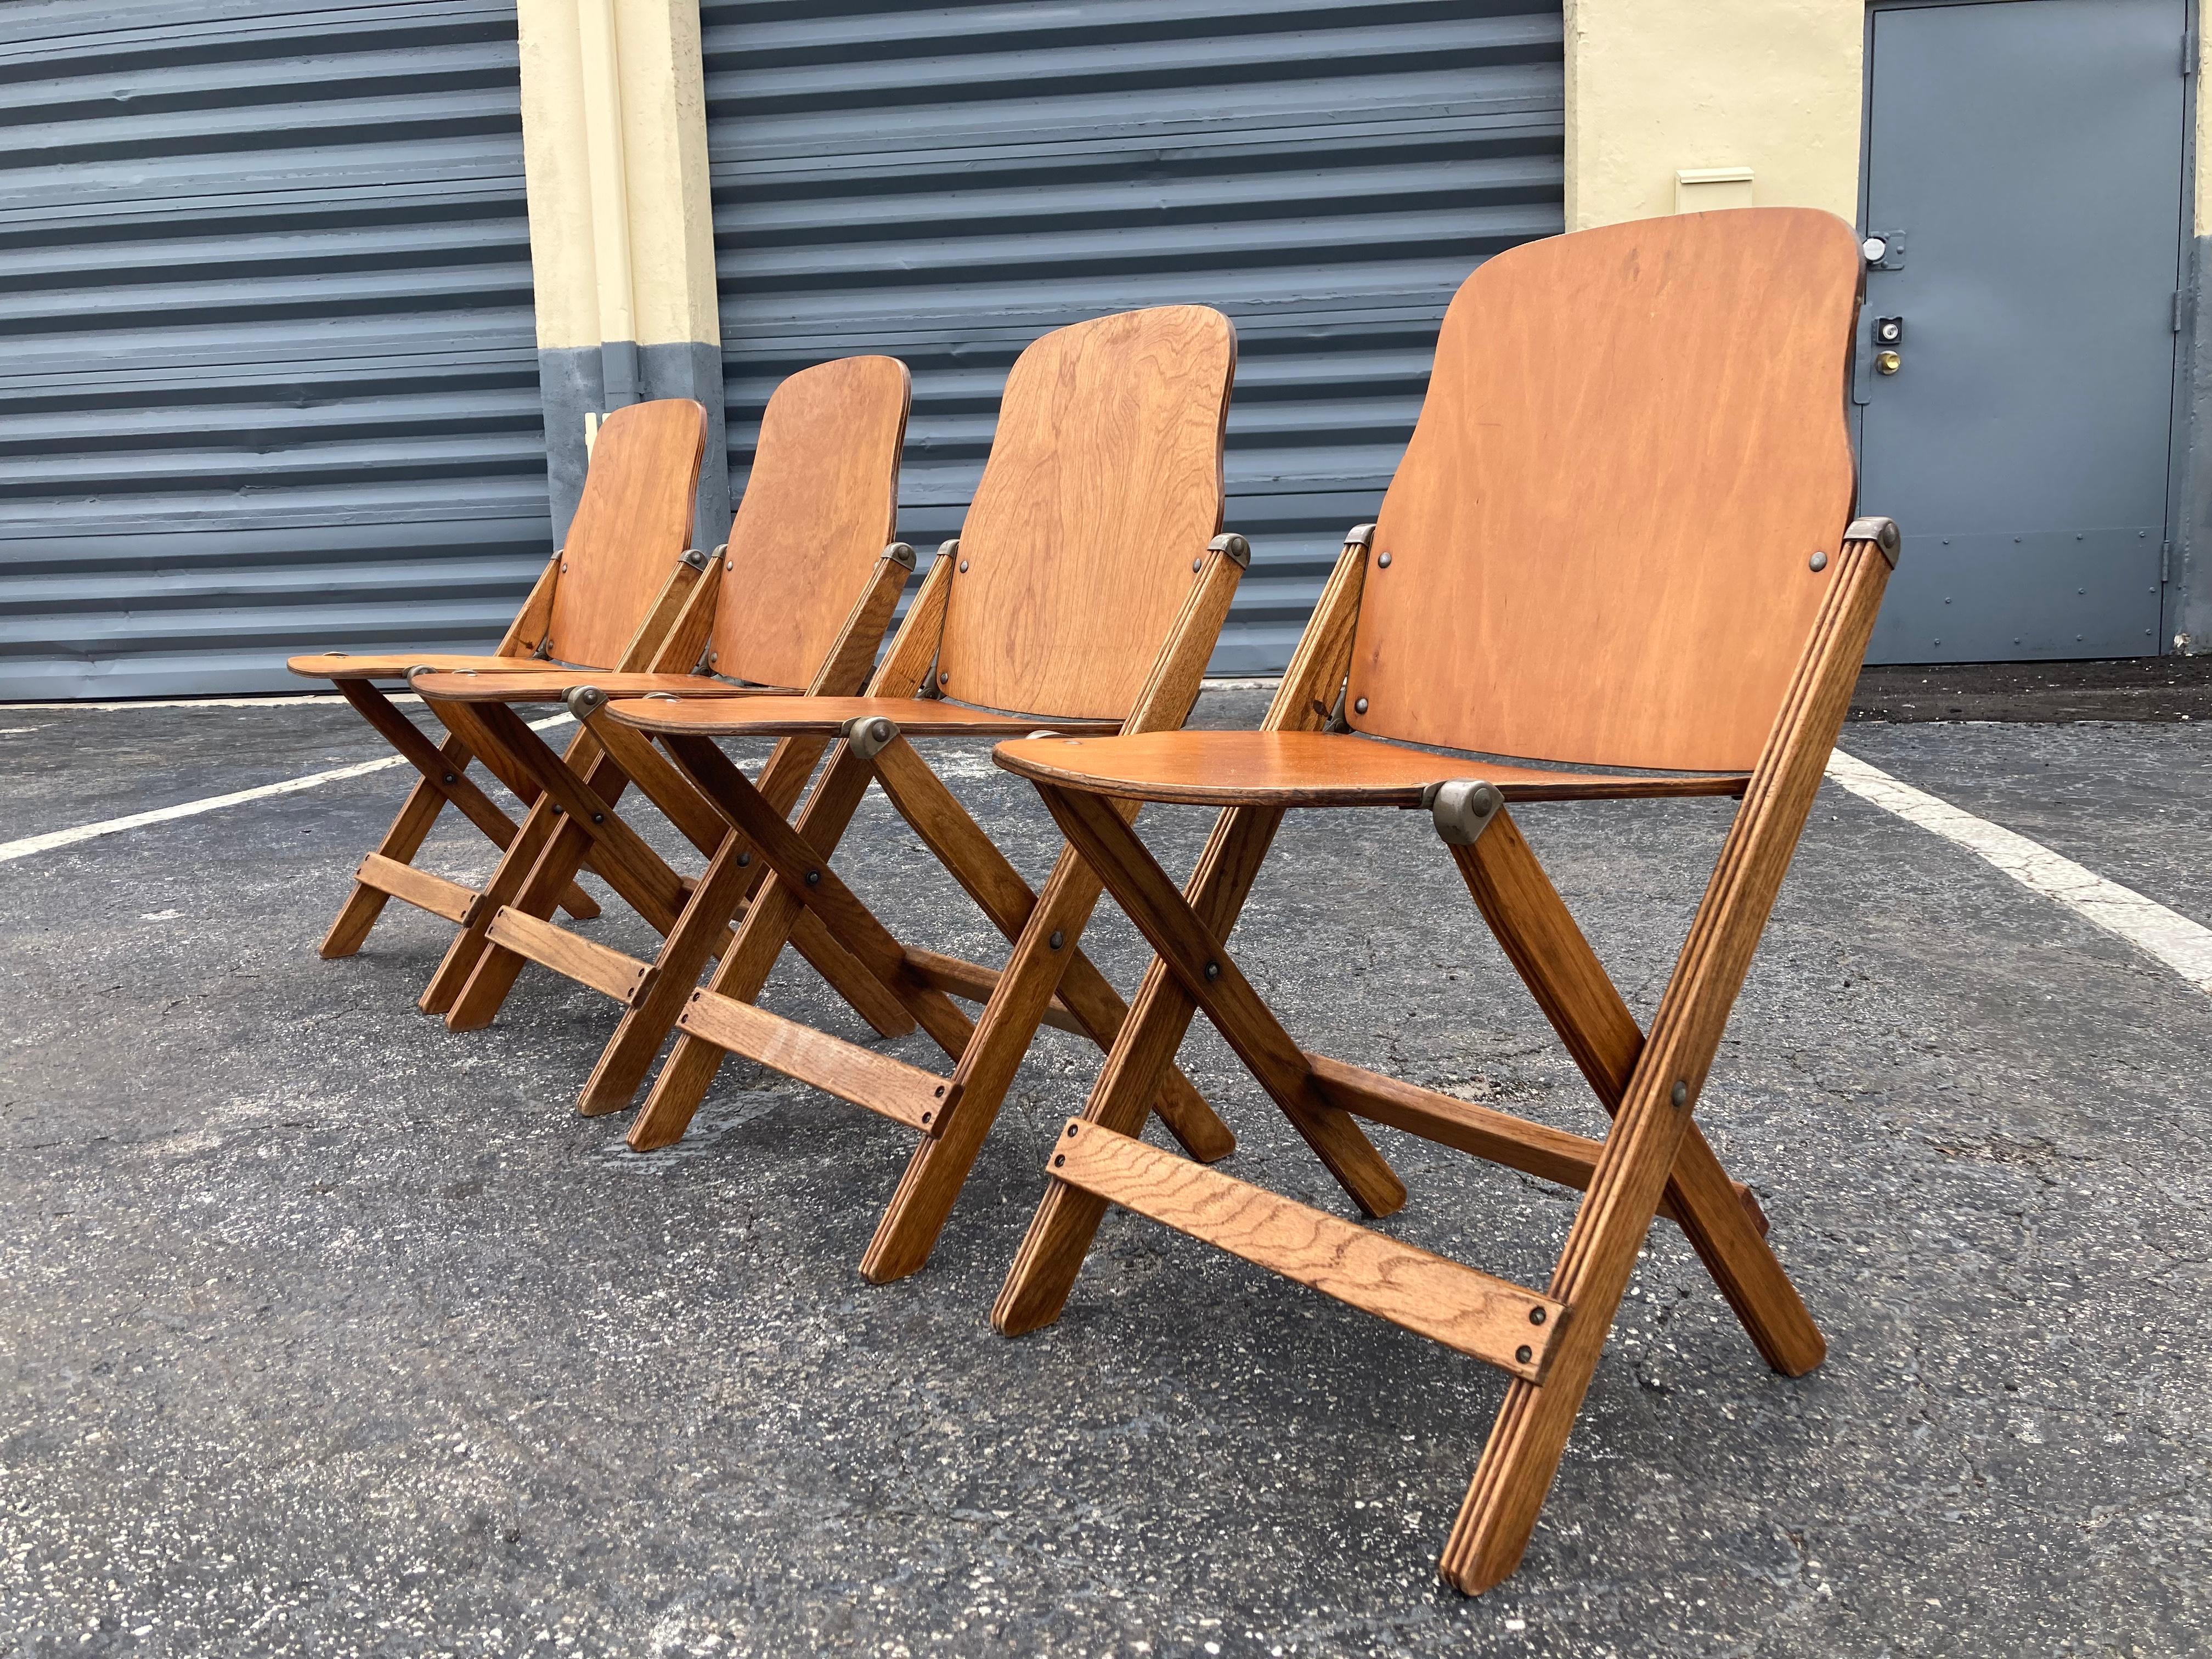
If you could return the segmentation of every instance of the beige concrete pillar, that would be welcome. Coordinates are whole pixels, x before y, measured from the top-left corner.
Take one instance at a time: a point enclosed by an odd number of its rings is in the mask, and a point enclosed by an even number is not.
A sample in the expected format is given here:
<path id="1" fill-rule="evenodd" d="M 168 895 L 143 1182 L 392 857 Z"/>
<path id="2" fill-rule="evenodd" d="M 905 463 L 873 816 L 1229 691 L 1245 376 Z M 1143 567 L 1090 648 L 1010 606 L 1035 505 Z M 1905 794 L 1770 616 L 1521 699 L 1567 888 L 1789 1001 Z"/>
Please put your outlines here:
<path id="1" fill-rule="evenodd" d="M 723 439 L 720 356 L 696 0 L 518 0 L 521 98 L 540 366 L 556 536 L 563 532 L 581 486 L 590 434 L 606 411 L 648 397 L 690 396 L 708 407 L 712 434 L 702 478 L 698 542 L 709 546 L 726 537 L 730 509 Z"/>

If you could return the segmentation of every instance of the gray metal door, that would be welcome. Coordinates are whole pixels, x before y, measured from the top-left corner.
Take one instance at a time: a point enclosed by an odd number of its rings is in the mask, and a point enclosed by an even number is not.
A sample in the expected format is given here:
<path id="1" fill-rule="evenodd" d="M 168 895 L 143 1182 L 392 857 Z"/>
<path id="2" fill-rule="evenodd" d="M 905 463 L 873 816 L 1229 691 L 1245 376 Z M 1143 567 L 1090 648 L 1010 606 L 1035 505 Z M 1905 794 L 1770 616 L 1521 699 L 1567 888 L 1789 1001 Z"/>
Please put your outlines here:
<path id="1" fill-rule="evenodd" d="M 986 454 L 1005 372 L 1023 344 L 1051 327 L 1122 308 L 1190 301 L 1218 306 L 1238 323 L 1241 358 L 1229 428 L 1229 524 L 1253 538 L 1255 556 L 1213 665 L 1223 672 L 1281 668 L 1350 524 L 1373 516 L 1419 410 L 1438 323 L 1453 289 L 1486 256 L 1562 228 L 1562 31 L 1559 0 L 1087 0 L 1077 4 L 846 3 L 818 7 L 708 0 L 702 18 L 730 441 L 740 473 L 768 392 L 781 375 L 833 355 L 878 349 L 905 358 L 915 374 L 900 533 L 925 550 L 957 532 Z"/>
<path id="2" fill-rule="evenodd" d="M 545 556 L 550 534 L 521 155 L 514 0 L 386 0 L 281 8 L 259 0 L 23 0 L 0 7 L 0 698 L 302 689 L 282 665 L 295 650 L 492 643 Z"/>
<path id="3" fill-rule="evenodd" d="M 1907 548 L 1874 636 L 1875 660 L 1919 662 L 2140 656 L 2158 653 L 2180 264 L 2185 105 L 2185 0 L 1990 0 L 1879 9 L 1873 15 L 1865 226 L 1888 250 L 1869 275 L 1853 388 L 1863 414 L 1861 504 L 1899 521 Z"/>

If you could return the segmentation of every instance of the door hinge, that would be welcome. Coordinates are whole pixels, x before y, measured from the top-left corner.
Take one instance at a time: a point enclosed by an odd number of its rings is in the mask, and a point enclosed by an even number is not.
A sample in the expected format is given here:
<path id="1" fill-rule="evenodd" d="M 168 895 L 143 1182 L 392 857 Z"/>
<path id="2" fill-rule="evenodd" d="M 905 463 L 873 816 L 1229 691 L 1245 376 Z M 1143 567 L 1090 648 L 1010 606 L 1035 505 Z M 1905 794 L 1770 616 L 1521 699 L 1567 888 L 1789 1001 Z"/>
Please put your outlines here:
<path id="1" fill-rule="evenodd" d="M 2185 78 L 2195 75 L 2197 59 L 2200 54 L 2197 27 L 2193 25 L 2182 36 L 2180 74 Z"/>
<path id="2" fill-rule="evenodd" d="M 2162 542 L 2160 550 L 2160 586 L 2169 585 L 2171 581 L 2171 563 L 2172 543 L 2170 539 Z"/>
<path id="3" fill-rule="evenodd" d="M 2172 331 L 2176 336 L 2184 332 L 2189 318 L 2190 303 L 2188 291 L 2178 289 L 2172 295 Z"/>

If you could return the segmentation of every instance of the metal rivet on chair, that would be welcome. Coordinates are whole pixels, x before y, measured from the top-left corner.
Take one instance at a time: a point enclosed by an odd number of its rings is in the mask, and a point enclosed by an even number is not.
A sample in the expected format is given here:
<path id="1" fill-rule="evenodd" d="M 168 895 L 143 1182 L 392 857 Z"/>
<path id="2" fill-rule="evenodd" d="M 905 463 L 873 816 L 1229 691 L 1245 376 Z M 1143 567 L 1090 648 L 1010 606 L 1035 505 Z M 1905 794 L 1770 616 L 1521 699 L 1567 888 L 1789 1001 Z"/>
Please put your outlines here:
<path id="1" fill-rule="evenodd" d="M 1825 569 L 1828 561 L 1825 552 L 1816 550 L 1812 554 L 1808 562 L 1810 569 L 1816 573 Z"/>
<path id="2" fill-rule="evenodd" d="M 751 855 L 749 852 L 740 853 L 737 860 L 737 863 L 739 867 L 748 866 L 751 860 Z"/>
<path id="3" fill-rule="evenodd" d="M 1191 564 L 1191 568 L 1194 573 L 1197 573 L 1201 568 L 1202 560 L 1199 558 L 1194 558 Z"/>
<path id="4" fill-rule="evenodd" d="M 805 878 L 805 884 L 809 886 L 817 885 L 821 878 L 821 873 L 817 869 L 807 872 Z"/>
<path id="5" fill-rule="evenodd" d="M 1050 935 L 1048 941 L 1049 949 L 1056 951 L 1063 947 L 1065 938 L 1063 931 L 1055 929 Z"/>
<path id="6" fill-rule="evenodd" d="M 592 816 L 592 822 L 595 824 L 603 824 L 605 821 L 605 814 L 601 812 L 594 812 Z"/>
<path id="7" fill-rule="evenodd" d="M 940 672 L 938 677 L 938 684 L 942 687 L 949 684 L 949 672 Z"/>
<path id="8" fill-rule="evenodd" d="M 1072 1139 L 1076 1137 L 1079 1132 L 1078 1126 L 1072 1123 L 1067 1126 L 1066 1132 L 1067 1137 Z"/>
<path id="9" fill-rule="evenodd" d="M 1218 963 L 1210 962 L 1206 964 L 1203 976 L 1209 981 L 1218 980 L 1221 970 Z"/>
<path id="10" fill-rule="evenodd" d="M 1354 706 L 1355 713 L 1364 715 L 1369 709 L 1369 700 L 1364 696 L 1356 700 Z"/>
<path id="11" fill-rule="evenodd" d="M 1385 551 L 1378 555 L 1377 561 L 1378 568 L 1389 568 L 1393 561 L 1393 556 L 1390 552 Z"/>
<path id="12" fill-rule="evenodd" d="M 1547 1316 L 1547 1310 L 1541 1307 L 1531 1308 L 1528 1316 L 1529 1322 L 1532 1325 L 1540 1326 L 1545 1323 Z"/>
<path id="13" fill-rule="evenodd" d="M 1524 1364 L 1529 1364 L 1533 1358 L 1533 1351 L 1530 1346 L 1524 1345 L 1516 1348 L 1516 1362 Z"/>
<path id="14" fill-rule="evenodd" d="M 1065 1155 L 1056 1155 L 1052 1163 L 1055 1168 L 1063 1167 L 1065 1163 Z"/>
<path id="15" fill-rule="evenodd" d="M 449 786 L 457 783 L 457 775 L 447 771 L 442 777 L 443 783 Z"/>
<path id="16" fill-rule="evenodd" d="M 1678 1108 L 1686 1104 L 1688 1098 L 1688 1091 L 1686 1081 L 1677 1081 L 1673 1086 L 1670 1096 L 1671 1103 Z"/>
<path id="17" fill-rule="evenodd" d="M 958 572 L 964 573 L 969 569 L 969 561 L 963 558 L 958 562 L 957 568 Z"/>
<path id="18" fill-rule="evenodd" d="M 871 734 L 878 743 L 887 743 L 894 733 L 890 722 L 885 719 L 878 719 L 871 725 Z"/>

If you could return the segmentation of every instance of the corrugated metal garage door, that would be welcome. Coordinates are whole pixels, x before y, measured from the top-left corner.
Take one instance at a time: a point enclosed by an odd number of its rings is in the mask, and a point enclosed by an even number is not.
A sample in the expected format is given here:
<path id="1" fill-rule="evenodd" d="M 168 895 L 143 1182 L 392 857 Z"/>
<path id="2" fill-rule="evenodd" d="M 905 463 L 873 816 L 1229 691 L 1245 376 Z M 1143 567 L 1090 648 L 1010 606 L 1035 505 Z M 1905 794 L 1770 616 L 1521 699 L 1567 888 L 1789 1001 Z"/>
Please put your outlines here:
<path id="1" fill-rule="evenodd" d="M 294 688 L 281 659 L 295 648 L 493 641 L 544 556 L 550 536 L 525 209 L 513 0 L 398 0 L 321 7 L 252 0 L 73 1 L 0 6 L 0 696 L 23 698 Z"/>
<path id="2" fill-rule="evenodd" d="M 1281 667 L 1348 525 L 1373 515 L 1416 416 L 1437 324 L 1455 286 L 1488 254 L 1561 228 L 1562 52 L 1559 3 L 1125 0 L 1049 7 L 708 3 L 702 13 L 729 430 L 737 466 L 775 380 L 821 357 L 868 349 L 904 356 L 916 376 L 901 533 L 924 548 L 954 532 L 984 459 L 1003 374 L 1021 345 L 1048 327 L 1127 307 L 1194 300 L 1218 306 L 1239 324 L 1241 362 L 1230 428 L 1230 525 L 1252 537 L 1256 556 L 1214 667 L 1252 672 Z"/>

